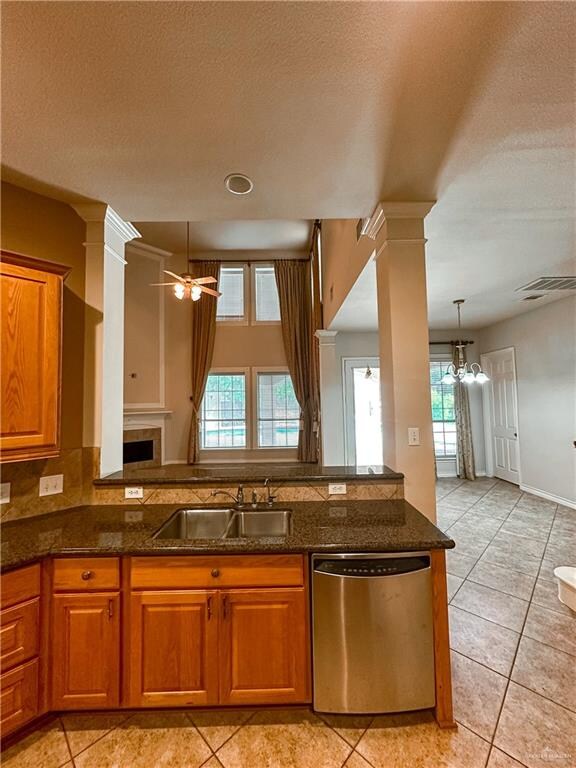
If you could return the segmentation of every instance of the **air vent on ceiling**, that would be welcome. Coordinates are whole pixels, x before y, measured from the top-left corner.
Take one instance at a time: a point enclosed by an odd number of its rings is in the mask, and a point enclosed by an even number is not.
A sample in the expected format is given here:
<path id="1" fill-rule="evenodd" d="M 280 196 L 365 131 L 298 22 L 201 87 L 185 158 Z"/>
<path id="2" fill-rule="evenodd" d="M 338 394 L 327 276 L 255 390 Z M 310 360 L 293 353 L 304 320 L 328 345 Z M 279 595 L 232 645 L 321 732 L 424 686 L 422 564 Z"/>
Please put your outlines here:
<path id="1" fill-rule="evenodd" d="M 563 276 L 553 277 L 547 276 L 538 278 L 528 284 L 517 289 L 520 291 L 553 291 L 576 290 L 576 276 Z"/>
<path id="2" fill-rule="evenodd" d="M 533 294 L 522 298 L 521 300 L 524 301 L 533 301 L 542 298 L 542 295 L 537 294 Z"/>

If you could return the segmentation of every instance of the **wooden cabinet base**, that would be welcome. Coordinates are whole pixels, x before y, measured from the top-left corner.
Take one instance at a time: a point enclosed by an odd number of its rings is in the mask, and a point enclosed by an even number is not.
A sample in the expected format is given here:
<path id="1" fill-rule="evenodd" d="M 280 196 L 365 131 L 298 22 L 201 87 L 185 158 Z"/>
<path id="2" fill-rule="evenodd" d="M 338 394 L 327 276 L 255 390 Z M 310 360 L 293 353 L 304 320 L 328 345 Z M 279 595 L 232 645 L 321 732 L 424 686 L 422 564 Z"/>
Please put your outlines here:
<path id="1" fill-rule="evenodd" d="M 35 659 L 2 675 L 0 679 L 0 710 L 1 714 L 0 723 L 2 735 L 6 736 L 23 726 L 38 715 L 38 671 L 39 667 L 38 660 Z"/>

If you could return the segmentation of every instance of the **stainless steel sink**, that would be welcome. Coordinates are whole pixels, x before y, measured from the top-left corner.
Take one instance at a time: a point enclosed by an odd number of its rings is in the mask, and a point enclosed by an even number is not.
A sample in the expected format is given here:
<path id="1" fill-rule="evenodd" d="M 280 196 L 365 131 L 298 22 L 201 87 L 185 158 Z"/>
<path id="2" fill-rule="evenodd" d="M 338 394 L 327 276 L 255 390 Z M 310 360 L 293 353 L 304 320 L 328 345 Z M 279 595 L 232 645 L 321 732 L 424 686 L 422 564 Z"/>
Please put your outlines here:
<path id="1" fill-rule="evenodd" d="M 174 539 L 187 540 L 191 539 L 248 538 L 289 535 L 291 528 L 291 510 L 281 509 L 248 510 L 192 508 L 185 508 L 176 511 L 162 526 L 154 536 L 155 539 Z"/>

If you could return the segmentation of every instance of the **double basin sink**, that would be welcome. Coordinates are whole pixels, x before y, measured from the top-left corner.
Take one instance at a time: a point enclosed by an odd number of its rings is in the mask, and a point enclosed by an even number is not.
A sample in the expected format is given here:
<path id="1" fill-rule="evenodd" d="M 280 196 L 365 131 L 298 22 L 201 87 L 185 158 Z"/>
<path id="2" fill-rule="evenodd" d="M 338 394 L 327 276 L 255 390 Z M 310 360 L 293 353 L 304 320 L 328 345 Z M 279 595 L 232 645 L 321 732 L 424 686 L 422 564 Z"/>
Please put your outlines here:
<path id="1" fill-rule="evenodd" d="M 291 529 L 291 511 L 284 509 L 239 510 L 227 508 L 217 509 L 206 509 L 184 508 L 176 511 L 163 525 L 154 536 L 155 539 L 221 539 L 252 538 L 274 536 L 287 536 Z"/>

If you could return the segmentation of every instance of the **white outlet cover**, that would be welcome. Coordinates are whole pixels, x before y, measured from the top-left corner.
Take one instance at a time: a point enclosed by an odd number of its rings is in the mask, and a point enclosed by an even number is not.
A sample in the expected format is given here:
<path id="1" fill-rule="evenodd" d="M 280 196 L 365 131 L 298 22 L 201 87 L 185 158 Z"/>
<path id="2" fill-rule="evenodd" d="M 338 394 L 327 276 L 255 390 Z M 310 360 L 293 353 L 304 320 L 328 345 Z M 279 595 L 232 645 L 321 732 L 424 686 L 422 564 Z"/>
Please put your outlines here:
<path id="1" fill-rule="evenodd" d="M 408 446 L 420 446 L 420 429 L 417 427 L 408 427 Z"/>
<path id="2" fill-rule="evenodd" d="M 332 483 L 328 485 L 328 489 L 329 495 L 343 495 L 347 493 L 347 488 L 345 483 Z"/>
<path id="3" fill-rule="evenodd" d="M 39 496 L 41 497 L 63 493 L 64 478 L 63 474 L 57 474 L 59 475 L 44 476 L 40 478 L 39 485 Z"/>
<path id="4" fill-rule="evenodd" d="M 143 499 L 143 487 L 125 487 L 125 499 Z"/>
<path id="5" fill-rule="evenodd" d="M 10 502 L 11 492 L 11 486 L 10 482 L 0 483 L 0 504 L 6 504 Z"/>

